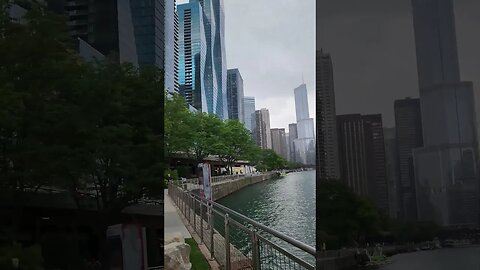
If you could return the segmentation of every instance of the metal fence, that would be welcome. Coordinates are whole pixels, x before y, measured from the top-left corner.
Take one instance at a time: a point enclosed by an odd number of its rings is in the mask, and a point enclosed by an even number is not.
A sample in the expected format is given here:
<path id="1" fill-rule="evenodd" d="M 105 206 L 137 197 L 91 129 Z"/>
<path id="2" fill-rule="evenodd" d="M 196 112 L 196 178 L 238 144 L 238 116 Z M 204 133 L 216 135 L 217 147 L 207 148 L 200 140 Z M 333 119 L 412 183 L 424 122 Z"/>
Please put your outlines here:
<path id="1" fill-rule="evenodd" d="M 197 235 L 210 252 L 211 259 L 215 259 L 223 269 L 229 270 L 246 269 L 264 270 L 277 269 L 315 269 L 315 249 L 284 234 L 263 225 L 243 215 L 212 201 L 207 201 L 190 192 L 186 191 L 175 185 L 169 183 L 168 193 Z"/>

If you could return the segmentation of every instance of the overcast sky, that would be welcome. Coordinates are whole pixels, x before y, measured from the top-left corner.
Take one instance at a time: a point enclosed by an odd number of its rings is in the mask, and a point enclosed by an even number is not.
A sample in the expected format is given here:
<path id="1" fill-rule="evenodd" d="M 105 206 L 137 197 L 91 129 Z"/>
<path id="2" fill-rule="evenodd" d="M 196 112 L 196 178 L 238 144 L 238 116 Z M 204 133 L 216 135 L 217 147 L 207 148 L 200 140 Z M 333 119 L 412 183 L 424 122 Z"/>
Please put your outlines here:
<path id="1" fill-rule="evenodd" d="M 316 48 L 323 48 L 333 56 L 334 72 L 337 114 L 354 113 L 382 113 L 385 126 L 394 126 L 393 103 L 395 99 L 403 98 L 407 96 L 418 97 L 418 89 L 413 24 L 411 9 L 411 0 L 318 0 L 317 5 L 317 29 Z M 478 104 L 480 104 L 480 31 L 480 0 L 454 0 L 455 8 L 458 49 L 461 73 L 461 79 L 465 81 L 473 81 L 477 98 L 477 116 L 480 111 Z"/>
<path id="2" fill-rule="evenodd" d="M 314 78 L 315 58 L 315 0 L 224 0 L 225 16 L 225 31 L 227 64 L 228 68 L 238 68 L 244 80 L 244 95 L 256 97 L 256 109 L 265 108 L 269 109 L 270 115 L 271 128 L 286 128 L 288 133 L 288 124 L 295 122 L 294 88 L 299 86 L 302 82 L 302 72 L 309 94 L 309 105 L 310 117 L 314 118 L 315 106 Z M 176 3 L 189 2 L 180 0 Z"/>

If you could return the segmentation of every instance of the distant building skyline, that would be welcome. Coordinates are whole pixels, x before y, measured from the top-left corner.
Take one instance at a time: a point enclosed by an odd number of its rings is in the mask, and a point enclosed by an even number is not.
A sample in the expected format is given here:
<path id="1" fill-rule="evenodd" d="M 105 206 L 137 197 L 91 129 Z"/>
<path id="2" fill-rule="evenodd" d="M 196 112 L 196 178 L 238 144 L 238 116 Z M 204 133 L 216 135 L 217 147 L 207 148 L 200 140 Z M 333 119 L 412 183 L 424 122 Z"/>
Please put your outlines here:
<path id="1" fill-rule="evenodd" d="M 244 118 L 245 127 L 253 134 L 255 126 L 255 114 L 256 108 L 255 101 L 255 97 L 245 96 L 244 96 L 243 100 L 244 114 L 243 118 Z"/>

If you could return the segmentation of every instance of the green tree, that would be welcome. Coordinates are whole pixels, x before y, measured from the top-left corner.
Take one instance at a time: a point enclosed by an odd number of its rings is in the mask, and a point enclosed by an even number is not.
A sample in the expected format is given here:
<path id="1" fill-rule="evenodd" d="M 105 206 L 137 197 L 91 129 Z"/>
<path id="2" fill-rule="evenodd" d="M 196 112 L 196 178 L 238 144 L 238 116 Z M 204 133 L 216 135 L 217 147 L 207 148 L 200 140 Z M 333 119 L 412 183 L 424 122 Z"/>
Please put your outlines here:
<path id="1" fill-rule="evenodd" d="M 152 69 L 139 70 L 131 65 L 120 65 L 110 60 L 93 64 L 85 63 L 71 48 L 71 39 L 64 19 L 35 4 L 27 13 L 23 24 L 9 20 L 5 12 L 7 4 L 2 3 L 0 46 L 0 159 L 1 190 L 19 192 L 36 190 L 43 186 L 63 187 L 70 191 L 78 205 L 79 192 L 94 185 L 104 208 L 118 208 L 145 195 L 152 195 L 162 177 L 163 101 L 163 76 L 158 70 Z"/>
<path id="2" fill-rule="evenodd" d="M 205 158 L 211 155 L 218 155 L 218 144 L 221 138 L 222 130 L 224 125 L 223 121 L 216 116 L 212 114 L 198 112 L 193 114 L 193 120 L 190 124 L 190 128 L 192 133 L 191 140 L 192 144 L 188 154 L 191 157 L 195 160 L 197 164 L 202 162 Z"/>
<path id="3" fill-rule="evenodd" d="M 164 120 L 165 134 L 164 138 L 165 148 L 165 152 L 167 159 L 171 159 L 176 154 L 187 154 L 192 146 L 192 139 L 194 135 L 192 127 L 192 123 L 194 123 L 194 115 L 188 110 L 188 106 L 183 97 L 176 93 L 170 97 L 166 97 L 165 102 L 165 113 Z"/>
<path id="4" fill-rule="evenodd" d="M 255 146 L 250 134 L 243 124 L 236 120 L 227 120 L 222 126 L 220 135 L 219 140 L 216 144 L 216 152 L 221 160 L 226 164 L 229 169 L 230 175 L 232 172 L 232 167 L 237 160 L 248 157 L 252 150 Z"/>
<path id="5" fill-rule="evenodd" d="M 367 237 L 376 233 L 379 227 L 380 221 L 377 210 L 371 202 L 358 196 L 345 185 L 338 180 L 322 179 L 317 182 L 317 187 L 319 194 L 317 194 L 317 225 L 318 231 L 322 231 L 324 236 L 320 241 L 326 242 L 329 249 L 358 244 L 364 242 Z"/>

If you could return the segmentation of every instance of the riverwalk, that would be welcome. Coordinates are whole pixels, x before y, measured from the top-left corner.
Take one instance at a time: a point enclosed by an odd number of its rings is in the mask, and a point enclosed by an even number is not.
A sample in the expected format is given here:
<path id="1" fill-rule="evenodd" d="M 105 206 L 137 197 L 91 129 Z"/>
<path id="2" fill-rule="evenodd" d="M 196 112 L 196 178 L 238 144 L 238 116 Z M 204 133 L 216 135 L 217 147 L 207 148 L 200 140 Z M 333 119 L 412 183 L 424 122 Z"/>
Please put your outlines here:
<path id="1" fill-rule="evenodd" d="M 215 202 L 203 199 L 195 192 L 196 188 L 187 188 L 189 183 L 182 183 L 169 183 L 169 196 L 179 212 L 181 220 L 202 249 L 207 249 L 202 253 L 209 259 L 209 263 L 216 262 L 219 268 L 228 270 L 241 269 L 304 269 L 311 270 L 315 269 L 314 262 L 315 249 L 276 230 L 266 226 Z M 225 177 L 212 182 L 213 195 L 224 196 L 250 185 L 270 179 L 279 173 L 272 173 L 251 175 L 247 176 L 234 176 L 232 180 Z M 305 261 L 305 256 L 301 256 L 293 250 L 300 250 L 311 258 Z M 196 184 L 194 180 L 189 184 Z"/>
<path id="2" fill-rule="evenodd" d="M 184 238 L 191 238 L 191 235 L 182 221 L 178 211 L 176 209 L 171 198 L 168 193 L 168 189 L 165 189 L 164 194 L 164 219 L 165 239 L 170 235 L 177 233 L 181 233 Z"/>

